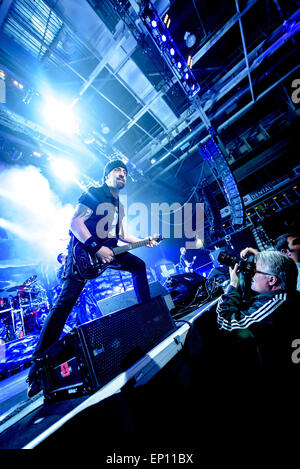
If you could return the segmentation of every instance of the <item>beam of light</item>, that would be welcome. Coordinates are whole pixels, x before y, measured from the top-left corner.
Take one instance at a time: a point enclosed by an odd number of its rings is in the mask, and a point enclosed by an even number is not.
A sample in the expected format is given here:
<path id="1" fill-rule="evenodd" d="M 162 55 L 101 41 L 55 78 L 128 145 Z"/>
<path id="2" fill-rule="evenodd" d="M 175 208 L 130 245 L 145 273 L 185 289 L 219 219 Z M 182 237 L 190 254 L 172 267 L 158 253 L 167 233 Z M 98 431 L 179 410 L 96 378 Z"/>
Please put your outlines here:
<path id="1" fill-rule="evenodd" d="M 45 121 L 52 130 L 68 134 L 76 132 L 78 128 L 79 123 L 74 111 L 71 103 L 67 103 L 58 100 L 52 97 L 48 97 L 45 102 L 43 114 Z"/>
<path id="2" fill-rule="evenodd" d="M 5 229 L 11 232 L 19 237 L 24 240 L 29 241 L 33 238 L 29 232 L 21 226 L 8 220 L 6 220 L 2 218 L 0 218 L 0 226 Z"/>
<path id="3" fill-rule="evenodd" d="M 14 243 L 22 249 L 22 243 L 26 242 L 26 252 L 30 252 L 35 261 L 39 261 L 43 262 L 55 260 L 58 253 L 65 249 L 69 238 L 68 234 L 70 223 L 74 208 L 71 204 L 62 204 L 58 197 L 50 188 L 48 180 L 42 175 L 36 167 L 29 166 L 24 168 L 15 168 L 7 170 L 1 173 L 2 179 L 2 186 L 0 189 L 0 197 L 1 211 L 0 226 L 6 230 L 14 234 Z"/>
<path id="4" fill-rule="evenodd" d="M 51 156 L 50 161 L 51 168 L 55 175 L 64 181 L 69 182 L 76 182 L 77 178 L 78 171 L 75 165 L 71 161 L 64 158 L 56 158 L 52 157 Z"/>

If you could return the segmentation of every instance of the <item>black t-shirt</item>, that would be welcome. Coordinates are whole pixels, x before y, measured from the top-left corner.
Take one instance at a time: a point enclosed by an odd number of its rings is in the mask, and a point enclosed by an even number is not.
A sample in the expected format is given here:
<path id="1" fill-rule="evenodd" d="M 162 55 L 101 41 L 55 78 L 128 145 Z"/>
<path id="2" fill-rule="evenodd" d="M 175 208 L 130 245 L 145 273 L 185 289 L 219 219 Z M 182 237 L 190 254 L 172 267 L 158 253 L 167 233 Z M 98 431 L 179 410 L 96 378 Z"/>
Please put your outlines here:
<path id="1" fill-rule="evenodd" d="M 104 184 L 100 187 L 92 187 L 79 198 L 78 202 L 83 204 L 93 210 L 92 215 L 86 220 L 85 224 L 92 235 L 96 237 L 101 241 L 105 241 L 109 239 L 117 239 L 119 235 L 119 224 L 123 217 L 123 213 L 122 206 L 118 198 L 113 197 L 107 185 Z"/>
<path id="2" fill-rule="evenodd" d="M 63 273 L 64 269 L 65 266 L 63 265 L 61 265 L 57 272 L 57 278 L 59 282 L 59 284 L 61 284 L 63 279 L 62 278 Z"/>

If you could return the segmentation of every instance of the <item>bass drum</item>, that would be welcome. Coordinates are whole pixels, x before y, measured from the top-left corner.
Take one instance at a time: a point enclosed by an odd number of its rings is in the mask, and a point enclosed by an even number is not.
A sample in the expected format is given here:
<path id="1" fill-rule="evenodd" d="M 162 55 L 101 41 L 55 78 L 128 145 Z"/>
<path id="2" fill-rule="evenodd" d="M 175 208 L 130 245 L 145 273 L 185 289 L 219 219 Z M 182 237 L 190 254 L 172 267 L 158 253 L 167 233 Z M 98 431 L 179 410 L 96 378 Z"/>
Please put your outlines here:
<path id="1" fill-rule="evenodd" d="M 35 316 L 35 324 L 38 329 L 42 329 L 42 328 L 47 317 L 49 313 L 49 309 L 45 306 L 39 308 L 33 312 L 31 314 Z"/>

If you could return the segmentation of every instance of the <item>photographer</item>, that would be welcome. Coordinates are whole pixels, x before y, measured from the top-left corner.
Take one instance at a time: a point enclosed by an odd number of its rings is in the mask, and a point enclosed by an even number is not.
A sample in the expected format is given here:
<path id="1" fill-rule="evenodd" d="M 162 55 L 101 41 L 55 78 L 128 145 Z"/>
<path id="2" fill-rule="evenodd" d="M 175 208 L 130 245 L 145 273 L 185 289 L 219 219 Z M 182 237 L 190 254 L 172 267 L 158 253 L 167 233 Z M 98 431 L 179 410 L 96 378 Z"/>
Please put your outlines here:
<path id="1" fill-rule="evenodd" d="M 297 290 L 300 291 L 300 237 L 295 233 L 285 233 L 276 238 L 275 243 L 275 249 L 280 252 L 285 254 L 293 260 L 296 264 L 297 269 L 298 269 Z M 250 247 L 245 247 L 240 253 L 240 257 L 245 260 L 250 255 L 257 255 L 258 251 L 257 249 Z"/>
<path id="2" fill-rule="evenodd" d="M 230 268 L 230 284 L 227 290 L 220 299 L 216 310 L 218 327 L 223 331 L 233 334 L 240 342 L 248 339 L 253 344 L 250 348 L 252 356 L 248 355 L 246 363 L 250 366 L 254 364 L 267 375 L 276 379 L 290 371 L 295 371 L 295 366 L 291 360 L 293 340 L 300 337 L 300 316 L 298 312 L 299 294 L 296 290 L 297 274 L 297 268 L 294 262 L 287 256 L 276 251 L 264 251 L 257 253 L 251 275 L 251 288 L 256 294 L 249 293 L 248 301 L 243 301 L 240 283 L 242 274 L 239 264 L 235 264 L 234 268 Z"/>

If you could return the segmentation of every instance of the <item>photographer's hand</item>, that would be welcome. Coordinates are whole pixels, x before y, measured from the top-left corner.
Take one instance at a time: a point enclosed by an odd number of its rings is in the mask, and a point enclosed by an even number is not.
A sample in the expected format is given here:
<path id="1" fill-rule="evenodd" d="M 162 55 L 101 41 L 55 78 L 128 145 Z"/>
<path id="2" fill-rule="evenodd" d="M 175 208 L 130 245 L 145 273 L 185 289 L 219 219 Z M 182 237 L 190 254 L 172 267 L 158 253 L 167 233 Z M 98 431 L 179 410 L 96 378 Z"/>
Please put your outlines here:
<path id="1" fill-rule="evenodd" d="M 236 263 L 233 269 L 231 267 L 229 268 L 230 274 L 230 285 L 236 288 L 238 288 L 240 284 L 240 279 L 238 273 L 239 267 L 237 263 Z"/>
<path id="2" fill-rule="evenodd" d="M 249 255 L 257 255 L 259 251 L 256 249 L 251 247 L 247 247 L 240 252 L 240 257 L 245 260 L 246 259 L 247 259 Z"/>

